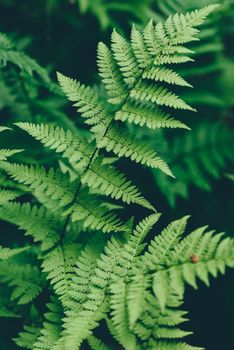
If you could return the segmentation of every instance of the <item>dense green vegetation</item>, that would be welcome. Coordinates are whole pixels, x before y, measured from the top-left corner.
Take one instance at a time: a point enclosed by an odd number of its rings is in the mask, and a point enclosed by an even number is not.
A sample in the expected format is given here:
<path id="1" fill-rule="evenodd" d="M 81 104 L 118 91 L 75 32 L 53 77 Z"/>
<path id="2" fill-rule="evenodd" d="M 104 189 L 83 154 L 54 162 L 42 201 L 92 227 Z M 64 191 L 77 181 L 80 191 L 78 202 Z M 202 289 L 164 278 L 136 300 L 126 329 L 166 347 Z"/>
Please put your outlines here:
<path id="1" fill-rule="evenodd" d="M 148 0 L 143 1 L 65 0 L 36 1 L 33 5 L 26 0 L 16 5 L 13 0 L 2 0 L 0 7 L 0 116 L 0 224 L 2 232 L 0 246 L 0 318 L 1 326 L 0 345 L 2 349 L 65 350 L 152 349 L 163 350 L 216 349 L 233 346 L 231 317 L 234 310 L 232 291 L 234 258 L 234 242 L 232 237 L 233 209 L 233 112 L 234 108 L 233 67 L 234 5 L 233 0 L 224 0 L 217 6 L 214 1 Z"/>

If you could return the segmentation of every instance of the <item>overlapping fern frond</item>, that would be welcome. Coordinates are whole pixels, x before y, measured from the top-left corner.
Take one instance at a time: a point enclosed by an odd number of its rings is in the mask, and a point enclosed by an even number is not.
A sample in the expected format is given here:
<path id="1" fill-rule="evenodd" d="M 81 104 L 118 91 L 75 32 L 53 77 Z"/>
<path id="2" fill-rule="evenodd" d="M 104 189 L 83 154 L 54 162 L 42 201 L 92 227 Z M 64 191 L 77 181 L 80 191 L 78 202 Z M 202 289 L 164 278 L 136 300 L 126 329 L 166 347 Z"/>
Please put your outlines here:
<path id="1" fill-rule="evenodd" d="M 180 330 L 180 325 L 186 321 L 186 312 L 180 310 L 182 303 L 182 297 L 186 283 L 195 287 L 197 278 L 208 284 L 208 276 L 216 276 L 218 272 L 224 273 L 226 267 L 234 267 L 234 243 L 232 238 L 224 238 L 222 234 L 215 234 L 213 230 L 205 233 L 206 227 L 198 228 L 184 238 L 183 237 L 188 218 L 187 216 L 173 222 L 151 241 L 147 244 L 145 239 L 151 228 L 159 218 L 159 214 L 153 214 L 138 224 L 125 243 L 112 238 L 106 245 L 103 252 L 101 246 L 95 252 L 92 245 L 88 244 L 78 259 L 77 266 L 73 274 L 68 275 L 69 288 L 65 304 L 65 316 L 63 320 L 63 330 L 60 335 L 53 331 L 54 324 L 45 323 L 41 334 L 46 334 L 50 340 L 46 345 L 43 336 L 31 349 L 47 349 L 60 350 L 68 348 L 73 349 L 78 349 L 85 339 L 92 349 L 99 345 L 104 349 L 108 349 L 108 345 L 103 344 L 91 336 L 92 331 L 97 327 L 100 320 L 105 319 L 111 334 L 126 349 L 152 349 L 156 346 L 161 349 L 201 349 L 184 344 L 182 339 L 192 332 Z"/>

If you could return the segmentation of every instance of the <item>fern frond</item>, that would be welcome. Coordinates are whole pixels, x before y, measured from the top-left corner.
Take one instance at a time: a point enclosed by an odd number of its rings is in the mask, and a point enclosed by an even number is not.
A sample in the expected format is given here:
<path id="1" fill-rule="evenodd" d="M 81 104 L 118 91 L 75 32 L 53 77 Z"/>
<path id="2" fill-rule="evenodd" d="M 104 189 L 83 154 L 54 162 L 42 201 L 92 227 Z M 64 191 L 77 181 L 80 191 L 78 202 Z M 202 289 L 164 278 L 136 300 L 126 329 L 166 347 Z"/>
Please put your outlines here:
<path id="1" fill-rule="evenodd" d="M 99 189 L 102 193 L 115 199 L 120 199 L 128 204 L 135 203 L 150 209 L 154 210 L 153 206 L 145 199 L 142 196 L 136 186 L 132 185 L 131 181 L 126 180 L 125 175 L 121 173 L 115 168 L 112 166 L 108 166 L 104 164 L 97 158 L 92 164 L 88 171 L 84 175 L 81 179 L 82 183 L 87 185 L 93 189 Z"/>
<path id="2" fill-rule="evenodd" d="M 184 101 L 175 94 L 171 92 L 166 88 L 155 84 L 143 82 L 140 84 L 136 85 L 134 89 L 132 89 L 130 96 L 136 100 L 136 101 L 139 100 L 145 102 L 149 101 L 156 104 L 157 105 L 170 107 L 176 109 L 182 109 L 194 111 L 196 110 L 190 106 Z"/>
<path id="3" fill-rule="evenodd" d="M 99 44 L 98 53 L 98 61 L 99 71 L 111 103 L 119 105 L 115 112 L 109 112 L 100 101 L 97 94 L 77 81 L 64 76 L 59 73 L 58 78 L 62 89 L 69 99 L 73 101 L 78 108 L 79 113 L 84 117 L 89 125 L 94 126 L 92 130 L 96 135 L 98 148 L 105 147 L 107 151 L 112 151 L 119 156 L 125 156 L 149 166 L 159 168 L 167 174 L 172 175 L 166 164 L 150 149 L 144 145 L 139 145 L 135 139 L 121 133 L 115 124 L 115 119 L 124 120 L 132 119 L 137 124 L 141 125 L 145 124 L 152 128 L 161 127 L 187 127 L 182 123 L 177 122 L 167 113 L 159 111 L 154 106 L 162 106 L 180 109 L 195 110 L 178 96 L 160 84 L 161 81 L 171 85 L 176 84 L 184 86 L 190 85 L 173 70 L 157 66 L 166 63 L 180 63 L 190 60 L 183 55 L 190 54 L 191 50 L 181 45 L 193 41 L 198 32 L 195 28 L 201 24 L 209 13 L 214 10 L 216 6 L 207 6 L 206 8 L 184 15 L 176 15 L 168 19 L 165 24 L 159 23 L 155 26 L 152 20 L 145 29 L 143 35 L 133 26 L 130 43 L 114 30 L 112 36 L 111 50 L 107 48 L 104 43 Z M 136 104 L 140 101 L 147 102 L 152 112 L 146 117 L 147 110 L 138 114 L 134 112 L 130 116 L 126 111 L 132 99 Z M 153 84 L 152 79 L 157 81 L 157 85 Z M 94 150 L 95 157 L 98 150 Z M 155 111 L 155 120 L 152 118 Z"/>
<path id="4" fill-rule="evenodd" d="M 71 349 L 79 348 L 82 342 L 91 335 L 91 330 L 95 328 L 99 319 L 102 319 L 107 311 L 106 308 L 106 302 L 107 292 L 112 275 L 112 273 L 119 255 L 120 254 L 121 244 L 113 238 L 106 244 L 105 251 L 97 261 L 97 265 L 92 274 L 90 281 L 90 285 L 88 293 L 86 295 L 86 300 L 81 305 L 81 310 L 79 309 L 77 313 L 76 310 L 72 309 L 67 313 L 67 317 L 64 322 L 64 333 L 57 346 L 54 350 L 58 350 L 64 348 L 61 346 Z"/>
<path id="5" fill-rule="evenodd" d="M 63 247 L 59 247 L 50 252 L 46 255 L 42 264 L 42 270 L 48 274 L 48 279 L 51 280 L 51 284 L 53 287 L 55 292 L 62 303 L 65 304 L 68 298 L 70 283 L 73 273 L 76 261 L 79 255 L 81 249 L 79 245 L 74 243 L 70 244 L 64 244 Z"/>
<path id="6" fill-rule="evenodd" d="M 53 85 L 48 75 L 47 71 L 43 68 L 33 59 L 28 56 L 23 52 L 16 49 L 13 44 L 10 40 L 5 34 L 1 33 L 0 34 L 0 65 L 4 67 L 9 63 L 11 63 L 18 67 L 21 71 L 25 72 L 31 76 L 35 73 L 40 77 L 45 84 L 50 86 Z"/>
<path id="7" fill-rule="evenodd" d="M 139 71 L 137 61 L 134 55 L 131 47 L 129 43 L 115 30 L 114 30 L 111 37 L 112 43 L 111 47 L 113 52 L 113 55 L 116 61 L 119 66 L 122 73 L 123 79 L 126 84 L 130 86 L 132 86 L 137 80 L 141 72 Z"/>
<path id="8" fill-rule="evenodd" d="M 0 204 L 1 204 L 11 201 L 15 199 L 20 195 L 19 192 L 11 190 L 3 189 L 0 188 Z"/>
<path id="9" fill-rule="evenodd" d="M 149 129 L 164 128 L 180 128 L 189 129 L 185 124 L 179 121 L 170 116 L 170 114 L 164 112 L 158 108 L 156 109 L 151 106 L 143 105 L 136 105 L 132 103 L 125 104 L 121 110 L 117 112 L 115 118 L 116 120 L 127 121 L 134 124 L 142 126 L 146 125 Z"/>
<path id="10" fill-rule="evenodd" d="M 118 104 L 124 101 L 127 95 L 121 75 L 117 68 L 117 64 L 114 59 L 111 50 L 102 42 L 98 44 L 98 62 L 99 74 L 106 89 L 107 93 L 109 97 L 108 102 L 114 104 Z"/>
<path id="11" fill-rule="evenodd" d="M 43 207 L 32 206 L 28 203 L 21 204 L 16 202 L 11 202 L 0 206 L 0 218 L 5 220 L 16 225 L 21 229 L 25 230 L 27 232 L 24 234 L 32 236 L 35 242 L 41 242 L 41 249 L 46 250 L 51 248 L 58 242 L 59 238 L 58 234 L 60 226 L 58 219 Z"/>
<path id="12" fill-rule="evenodd" d="M 144 72 L 143 74 L 143 78 L 145 79 L 158 81 L 163 82 L 165 82 L 169 84 L 182 86 L 191 87 L 193 86 L 187 82 L 176 72 L 171 69 L 165 68 L 154 68 L 154 67 L 149 70 Z"/>
<path id="13" fill-rule="evenodd" d="M 86 166 L 92 154 L 93 150 L 92 146 L 83 138 L 79 139 L 77 135 L 74 137 L 70 130 L 66 131 L 63 128 L 50 126 L 42 124 L 35 124 L 23 122 L 20 122 L 15 124 L 27 132 L 33 137 L 41 142 L 44 146 L 56 151 L 57 153 L 61 153 L 63 157 L 68 159 L 75 168 L 84 167 Z"/>
<path id="14" fill-rule="evenodd" d="M 203 227 L 196 230 L 183 240 L 175 245 L 171 250 L 169 256 L 162 261 L 163 265 L 155 265 L 157 272 L 154 273 L 153 278 L 153 286 L 154 292 L 158 299 L 162 308 L 164 308 L 167 300 L 169 290 L 174 290 L 179 296 L 183 295 L 185 282 L 191 285 L 192 287 L 197 288 L 196 280 L 199 279 L 207 285 L 209 285 L 209 275 L 216 277 L 218 272 L 225 273 L 225 267 L 232 267 L 234 263 L 233 258 L 233 251 L 234 247 L 233 242 L 230 238 L 225 238 L 221 242 L 222 234 L 214 235 L 213 232 L 204 233 L 206 227 Z"/>
<path id="15" fill-rule="evenodd" d="M 104 124 L 105 128 L 110 118 L 105 109 L 101 104 L 99 100 L 98 95 L 90 88 L 80 84 L 79 82 L 73 79 L 69 78 L 65 76 L 60 73 L 57 73 L 59 82 L 62 89 L 70 101 L 75 102 L 74 106 L 78 108 L 78 112 L 80 112 L 81 116 L 85 118 L 85 122 L 89 125 Z"/>
<path id="16" fill-rule="evenodd" d="M 69 177 L 61 173 L 59 169 L 55 170 L 52 168 L 47 172 L 43 166 L 35 166 L 31 165 L 30 167 L 26 165 L 14 163 L 1 162 L 0 167 L 10 175 L 14 181 L 27 185 L 36 193 L 42 193 L 53 200 L 57 200 L 60 206 L 65 206 L 73 201 L 75 188 L 73 184 L 70 182 Z"/>
<path id="17" fill-rule="evenodd" d="M 6 159 L 14 155 L 23 151 L 24 150 L 16 149 L 0 149 L 0 161 L 3 161 L 8 160 Z"/>
<path id="18" fill-rule="evenodd" d="M 142 143 L 144 142 L 137 141 L 127 133 L 123 133 L 120 129 L 116 127 L 112 127 L 107 133 L 105 137 L 98 141 L 98 148 L 104 148 L 108 151 L 113 151 L 117 156 L 122 157 L 129 157 L 131 160 L 153 168 L 158 168 L 164 172 L 168 175 L 174 177 L 167 165 L 157 154 L 153 149 L 149 147 L 147 143 Z"/>
<path id="19" fill-rule="evenodd" d="M 90 336 L 88 339 L 88 343 L 92 350 L 111 350 L 111 348 L 106 345 L 100 340 L 93 336 Z"/>
<path id="20" fill-rule="evenodd" d="M 33 345 L 33 350 L 48 350 L 52 349 L 54 345 L 57 341 L 58 340 L 62 330 L 61 325 L 61 321 L 60 321 L 63 316 L 63 311 L 60 304 L 57 299 L 53 297 L 52 299 L 51 297 L 51 302 L 47 304 L 47 306 L 48 310 L 44 316 L 45 317 L 45 321 L 43 323 L 43 327 L 40 331 L 40 334 Z"/>
<path id="21" fill-rule="evenodd" d="M 33 345 L 39 335 L 39 328 L 32 326 L 24 326 L 23 331 L 21 331 L 18 335 L 18 337 L 14 339 L 14 341 L 16 344 L 16 345 L 25 349 L 33 349 Z"/>
<path id="22" fill-rule="evenodd" d="M 16 301 L 18 305 L 30 303 L 33 299 L 39 295 L 42 290 L 44 282 L 41 277 L 38 267 L 34 266 L 30 264 L 21 264 L 13 262 L 7 260 L 0 262 L 0 278 L 1 282 L 6 284 L 13 289 L 11 296 L 11 300 Z"/>
<path id="23" fill-rule="evenodd" d="M 25 251 L 29 249 L 29 247 L 15 248 L 9 248 L 0 246 L 0 260 L 6 260 Z"/>
<path id="24" fill-rule="evenodd" d="M 161 234 L 156 236 L 150 243 L 147 250 L 142 258 L 145 263 L 149 266 L 154 267 L 152 266 L 163 264 L 165 260 L 170 254 L 172 249 L 178 242 L 182 235 L 184 234 L 189 216 L 186 216 L 182 218 L 174 221 L 167 226 L 161 233 Z"/>
<path id="25" fill-rule="evenodd" d="M 136 347 L 136 339 L 135 335 L 131 333 L 131 332 L 128 328 L 128 320 L 126 304 L 126 300 L 127 286 L 123 280 L 119 280 L 111 284 L 110 288 L 111 296 L 110 300 L 111 314 L 111 321 L 113 325 L 113 329 L 112 333 L 118 341 L 125 349 L 134 350 Z"/>
<path id="26" fill-rule="evenodd" d="M 115 213 L 111 213 L 102 203 L 96 196 L 91 196 L 91 194 L 87 200 L 86 195 L 85 197 L 86 192 L 80 194 L 79 201 L 70 209 L 71 213 L 71 218 L 73 222 L 83 220 L 84 229 L 88 227 L 93 230 L 100 230 L 105 233 L 126 231 L 126 225 L 123 224 L 121 220 L 117 217 Z"/>
<path id="27" fill-rule="evenodd" d="M 132 275 L 130 270 L 134 260 L 140 252 L 142 248 L 142 242 L 154 224 L 158 221 L 160 214 L 153 214 L 138 224 L 128 241 L 123 247 L 112 277 L 113 281 L 110 287 L 110 296 L 111 318 L 113 333 L 118 341 L 127 349 L 135 349 L 136 345 L 136 340 L 133 334 L 128 329 L 128 314 L 127 301 L 129 297 L 126 281 Z M 139 303 L 138 308 L 134 313 L 134 317 L 137 318 L 141 310 L 141 306 Z M 133 318 L 131 314 L 131 323 Z M 143 299 L 140 301 L 144 301 L 144 297 Z"/>

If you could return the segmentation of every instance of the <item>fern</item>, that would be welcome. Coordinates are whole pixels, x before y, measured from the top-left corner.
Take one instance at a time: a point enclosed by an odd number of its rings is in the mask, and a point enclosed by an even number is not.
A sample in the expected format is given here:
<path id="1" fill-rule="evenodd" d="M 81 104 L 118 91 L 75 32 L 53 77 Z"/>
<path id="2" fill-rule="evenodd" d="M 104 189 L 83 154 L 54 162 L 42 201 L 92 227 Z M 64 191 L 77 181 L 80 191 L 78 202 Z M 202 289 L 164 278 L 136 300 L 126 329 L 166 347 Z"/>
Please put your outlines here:
<path id="1" fill-rule="evenodd" d="M 44 282 L 40 276 L 40 272 L 37 267 L 29 264 L 23 264 L 19 265 L 18 263 L 11 262 L 7 260 L 1 262 L 1 267 L 0 278 L 1 282 L 6 284 L 13 290 L 11 294 L 11 300 L 16 300 L 18 304 L 26 304 L 32 301 L 36 297 L 37 297 L 42 290 Z"/>
<path id="2" fill-rule="evenodd" d="M 11 248 L 1 247 L 0 245 L 0 260 L 5 260 L 10 258 L 14 256 L 23 252 L 28 249 L 28 247 L 20 248 L 15 248 L 9 249 Z"/>
<path id="3" fill-rule="evenodd" d="M 155 273 L 153 279 L 153 285 L 154 291 L 159 300 L 163 308 L 165 304 L 164 300 L 167 299 L 167 289 L 172 287 L 178 295 L 182 295 L 184 290 L 184 282 L 186 282 L 197 289 L 196 278 L 198 278 L 206 284 L 209 285 L 208 275 L 210 274 L 216 277 L 218 272 L 224 273 L 226 265 L 231 267 L 233 263 L 232 259 L 233 249 L 232 241 L 231 243 L 228 238 L 218 245 L 220 239 L 220 235 L 212 237 L 212 231 L 203 236 L 204 229 L 198 229 L 192 233 L 173 249 L 170 259 L 172 264 L 169 263 L 166 268 Z M 179 261 L 178 267 L 174 264 Z M 181 253 L 185 255 L 182 260 Z M 173 288 L 171 284 L 171 282 L 173 278 Z"/>
<path id="4" fill-rule="evenodd" d="M 184 94 L 184 97 L 191 103 L 197 105 L 213 106 L 217 108 L 224 109 L 227 107 L 226 97 L 226 93 L 223 89 L 219 89 L 219 84 L 217 84 L 217 80 L 222 79 L 223 72 L 229 71 L 228 62 L 230 61 L 226 58 L 225 41 L 222 36 L 220 27 L 228 14 L 231 10 L 232 6 L 230 1 L 220 2 L 220 6 L 218 9 L 209 19 L 204 26 L 203 30 L 199 35 L 200 41 L 193 44 L 191 48 L 195 52 L 197 64 L 196 67 L 189 65 L 179 73 L 186 79 L 189 77 L 194 81 L 196 79 L 206 77 L 203 81 L 203 87 L 198 91 L 189 92 Z M 160 20 L 176 12 L 190 11 L 203 6 L 213 4 L 214 2 L 207 0 L 206 1 L 200 0 L 195 3 L 189 0 L 185 2 L 178 0 L 173 1 L 169 0 L 163 1 L 159 0 L 157 6 L 159 7 L 155 17 Z M 210 82 L 206 85 L 206 80 Z"/>
<path id="5" fill-rule="evenodd" d="M 22 347 L 26 349 L 32 349 L 32 346 L 36 340 L 39 335 L 39 331 L 36 327 L 30 326 L 24 326 L 24 331 L 21 331 L 18 336 L 18 338 L 14 339 L 16 344 L 20 347 Z"/>
<path id="6" fill-rule="evenodd" d="M 194 185 L 206 191 L 211 191 L 211 178 L 219 179 L 224 169 L 228 167 L 233 161 L 232 142 L 233 134 L 232 127 L 228 128 L 220 123 L 205 122 L 195 128 L 187 135 L 181 137 L 177 137 L 166 146 L 169 150 L 173 150 L 169 164 L 171 164 L 171 168 L 177 179 L 173 183 L 165 177 L 153 172 L 160 189 L 166 197 L 171 205 L 175 206 L 176 200 L 178 196 L 187 198 L 189 193 L 189 188 Z"/>
<path id="7" fill-rule="evenodd" d="M 34 259 L 26 258 L 26 248 L 0 248 L 0 254 L 8 259 L 0 262 L 1 268 L 0 278 L 7 290 L 12 288 L 11 300 L 17 305 L 30 303 L 39 296 L 44 287 L 53 296 L 42 321 L 37 316 L 32 324 L 28 324 L 15 340 L 19 347 L 36 350 L 77 350 L 84 346 L 94 349 L 105 349 L 121 346 L 127 350 L 152 349 L 199 349 L 183 343 L 183 338 L 191 333 L 178 328 L 185 320 L 185 312 L 180 310 L 186 282 L 196 288 L 197 278 L 208 284 L 210 274 L 215 276 L 219 271 L 223 273 L 226 267 L 234 267 L 234 240 L 212 232 L 204 233 L 204 228 L 198 229 L 182 239 L 188 217 L 173 222 L 159 235 L 147 236 L 160 217 L 151 203 L 142 195 L 140 190 L 113 164 L 122 157 L 174 177 L 169 167 L 150 143 L 139 140 L 129 131 L 125 122 L 153 128 L 189 128 L 170 114 L 179 110 L 194 111 L 175 91 L 173 87 L 191 87 L 174 69 L 175 65 L 191 61 L 191 50 L 185 45 L 197 39 L 198 29 L 208 14 L 215 9 L 215 5 L 185 14 L 171 16 L 163 23 L 150 22 L 142 32 L 133 26 L 130 42 L 114 30 L 110 49 L 102 43 L 98 47 L 98 68 L 102 83 L 107 92 L 103 99 L 97 91 L 59 73 L 58 79 L 62 89 L 92 132 L 82 134 L 63 125 L 58 127 L 47 123 L 20 122 L 15 124 L 55 153 L 52 169 L 38 162 L 30 165 L 1 160 L 0 165 L 6 176 L 7 181 L 20 184 L 26 197 L 17 199 L 17 191 L 11 188 L 1 190 L 0 218 L 18 226 L 33 241 Z M 138 205 L 153 212 L 136 225 L 132 219 L 128 218 L 123 204 Z M 10 42 L 3 36 L 2 43 L 7 53 L 1 61 L 5 64 L 16 57 Z M 103 322 L 116 342 L 106 343 L 99 339 L 98 333 Z M 20 60 L 17 65 L 23 70 L 23 64 Z M 123 208 L 119 215 L 114 211 Z M 25 257 L 21 261 L 17 253 Z M 37 69 L 32 65 L 32 71 Z"/>
<path id="8" fill-rule="evenodd" d="M 213 231 L 203 234 L 205 228 L 199 228 L 183 239 L 180 238 L 184 231 L 188 217 L 185 217 L 170 224 L 163 232 L 148 243 L 146 252 L 142 256 L 142 251 L 145 247 L 144 238 L 159 216 L 154 214 L 141 222 L 125 244 L 119 243 L 113 238 L 107 243 L 104 253 L 99 258 L 91 247 L 87 247 L 78 260 L 77 269 L 71 283 L 70 301 L 66 304 L 67 311 L 64 320 L 64 330 L 61 338 L 50 344 L 51 349 L 78 348 L 84 339 L 91 343 L 90 339 L 91 329 L 96 328 L 99 320 L 107 316 L 108 327 L 113 335 L 126 349 L 137 348 L 138 338 L 142 339 L 142 348 L 147 349 L 154 345 L 163 348 L 178 348 L 199 349 L 195 347 L 190 347 L 179 340 L 190 333 L 178 329 L 179 325 L 186 320 L 184 311 L 180 311 L 181 299 L 185 282 L 194 285 L 192 281 L 197 277 L 206 283 L 208 274 L 215 276 L 219 270 L 223 273 L 225 266 L 233 267 L 233 240 L 229 238 L 222 239 L 222 234 L 215 235 Z M 139 298 L 139 303 L 136 310 L 132 309 L 132 289 Z M 138 281 L 144 277 L 147 278 L 144 287 Z M 173 339 L 172 343 L 168 339 Z M 170 242 L 169 246 L 166 242 Z"/>
<path id="9" fill-rule="evenodd" d="M 20 150 L 14 149 L 0 149 L 0 161 L 5 160 L 7 160 L 7 158 L 13 156 L 13 155 L 18 153 L 22 151 L 22 150 L 18 149 Z M 0 132 L 7 131 L 7 130 L 11 130 L 10 128 L 2 126 L 0 126 Z"/>
<path id="10" fill-rule="evenodd" d="M 12 202 L 3 204 L 0 208 L 0 215 L 1 219 L 6 220 L 18 226 L 26 231 L 26 235 L 32 236 L 35 242 L 39 241 L 42 243 L 41 248 L 42 250 L 46 250 L 52 247 L 59 241 L 58 230 L 60 225 L 56 218 L 53 214 L 49 212 L 43 207 L 32 206 L 28 203 L 21 204 L 16 202 Z"/>
<path id="11" fill-rule="evenodd" d="M 108 347 L 102 342 L 98 339 L 93 336 L 90 336 L 88 340 L 88 344 L 89 344 L 92 350 L 109 350 L 110 348 Z"/>
<path id="12" fill-rule="evenodd" d="M 41 78 L 44 83 L 50 85 L 50 79 L 45 69 L 44 69 L 39 65 L 38 65 L 36 61 L 32 59 L 28 56 L 16 49 L 14 45 L 11 41 L 5 34 L 1 33 L 0 34 L 0 65 L 4 67 L 5 66 L 10 63 L 14 64 L 16 66 L 22 71 L 23 71 L 32 76 L 35 72 Z"/>
<path id="13" fill-rule="evenodd" d="M 21 122 L 16 124 L 22 129 L 26 131 L 37 140 L 41 141 L 44 146 L 56 151 L 56 152 L 61 153 L 62 157 L 66 158 L 75 168 L 87 165 L 87 161 L 88 162 L 93 150 L 92 146 L 88 144 L 84 138 L 80 139 L 77 135 L 75 137 L 69 129 L 67 132 L 62 128 L 56 127 L 41 124 L 23 123 Z"/>

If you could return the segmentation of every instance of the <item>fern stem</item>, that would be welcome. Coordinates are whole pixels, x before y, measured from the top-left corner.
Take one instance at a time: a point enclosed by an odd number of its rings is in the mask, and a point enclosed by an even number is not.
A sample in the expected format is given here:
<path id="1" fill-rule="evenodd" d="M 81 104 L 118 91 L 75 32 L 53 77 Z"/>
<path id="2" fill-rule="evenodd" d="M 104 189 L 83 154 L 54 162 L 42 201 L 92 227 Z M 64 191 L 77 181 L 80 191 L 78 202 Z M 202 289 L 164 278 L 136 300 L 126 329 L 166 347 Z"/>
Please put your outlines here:
<path id="1" fill-rule="evenodd" d="M 127 102 L 127 101 L 130 96 L 131 90 L 130 90 L 124 100 L 119 107 L 118 110 L 115 111 L 114 115 L 107 127 L 102 137 L 104 138 L 107 134 L 113 123 L 115 115 L 117 111 L 123 108 L 123 107 Z M 67 229 L 72 213 L 70 213 L 67 217 L 63 228 L 61 233 L 60 238 L 59 244 L 62 246 L 66 233 Z M 83 173 L 84 174 L 87 172 L 92 164 L 93 161 L 99 150 L 98 145 L 94 150 L 90 158 L 90 160 L 85 169 Z M 78 197 L 81 187 L 82 183 L 80 178 L 77 187 L 74 197 L 74 198 L 71 204 L 71 206 L 74 205 Z M 133 87 L 131 88 L 135 88 L 141 79 L 140 77 L 139 79 L 137 79 Z M 144 73 L 145 69 L 143 69 L 142 71 L 142 75 Z"/>

